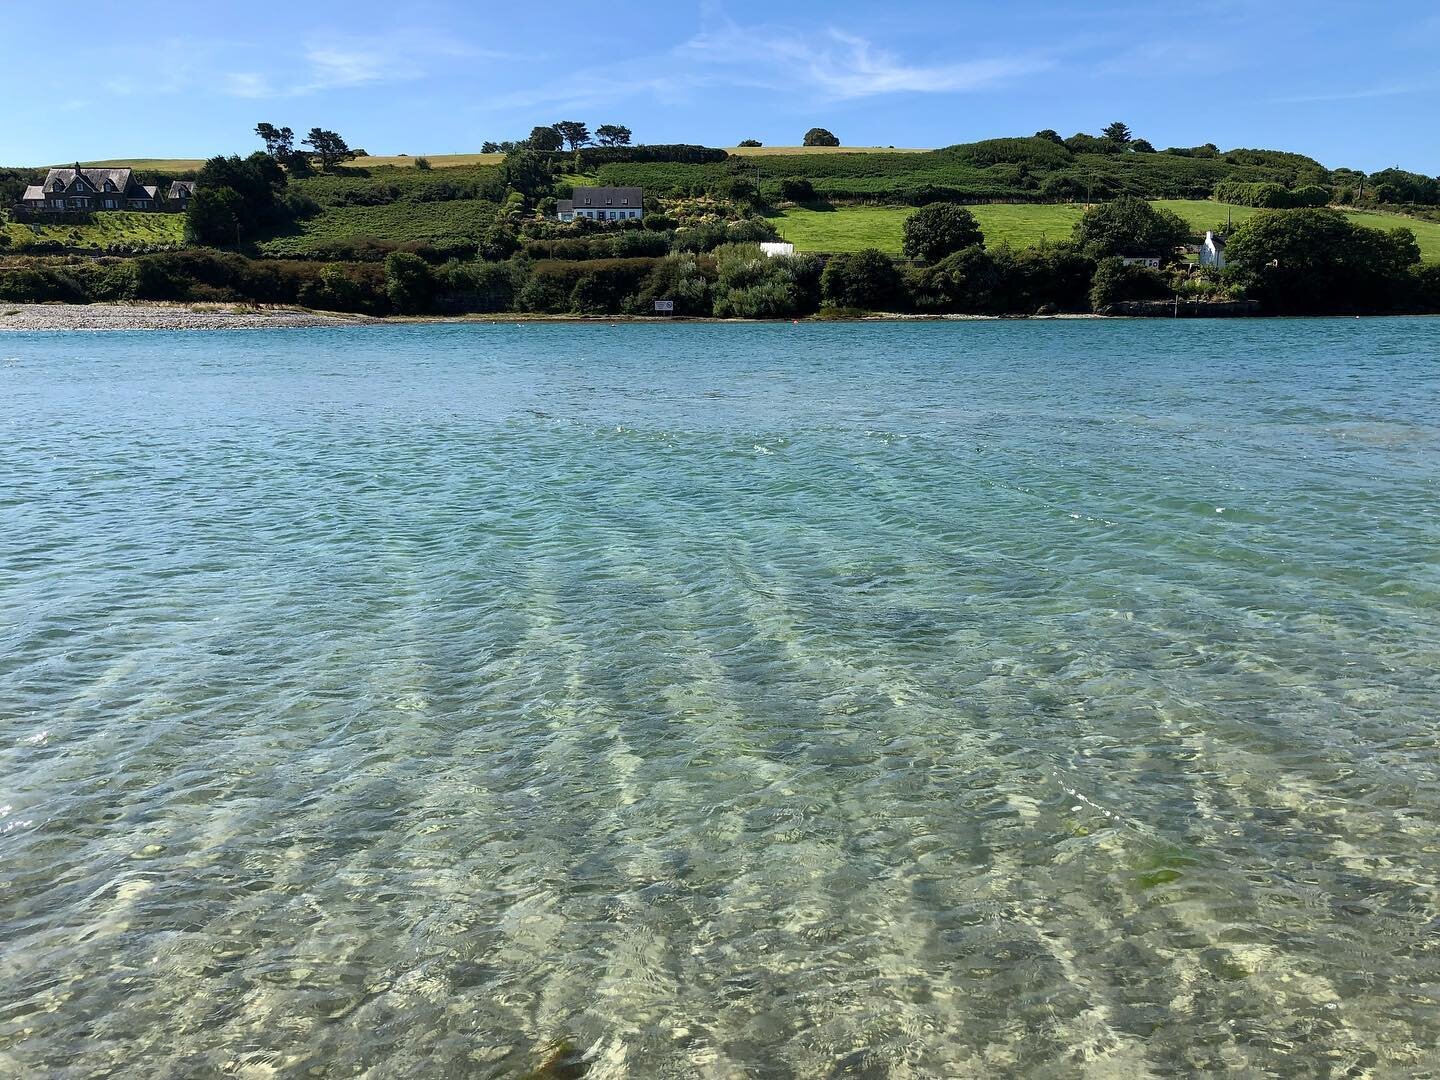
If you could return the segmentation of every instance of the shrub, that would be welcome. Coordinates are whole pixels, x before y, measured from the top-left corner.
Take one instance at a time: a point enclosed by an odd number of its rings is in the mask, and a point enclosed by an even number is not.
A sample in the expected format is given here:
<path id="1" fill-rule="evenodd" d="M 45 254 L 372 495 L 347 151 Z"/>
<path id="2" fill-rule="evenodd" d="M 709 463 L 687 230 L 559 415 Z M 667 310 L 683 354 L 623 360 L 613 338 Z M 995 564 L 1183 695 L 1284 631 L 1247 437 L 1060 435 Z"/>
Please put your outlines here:
<path id="1" fill-rule="evenodd" d="M 421 171 L 430 171 L 432 168 L 431 160 L 423 156 L 415 158 L 414 163 L 414 168 Z"/>
<path id="2" fill-rule="evenodd" d="M 998 164 L 1021 164 L 1050 169 L 1064 168 L 1074 162 L 1074 155 L 1056 133 L 1050 132 L 1027 138 L 998 138 L 947 147 L 942 153 L 959 161 L 979 167 L 986 167 Z"/>
<path id="3" fill-rule="evenodd" d="M 1371 174 L 1369 179 L 1375 190 L 1378 201 L 1429 205 L 1440 203 L 1440 180 L 1427 176 L 1395 168 L 1390 168 Z M 1383 187 L 1387 198 L 1379 198 Z"/>
<path id="4" fill-rule="evenodd" d="M 436 283 L 428 264 L 416 254 L 405 252 L 395 252 L 386 257 L 385 264 L 385 289 L 387 297 L 396 311 L 402 314 L 418 314 L 429 310 L 436 292 Z"/>
<path id="5" fill-rule="evenodd" d="M 81 282 L 67 272 L 53 268 L 44 267 L 0 271 L 0 301 L 27 303 L 57 302 L 84 303 L 89 301 L 90 297 Z"/>
<path id="6" fill-rule="evenodd" d="M 806 132 L 803 138 L 803 145 L 807 147 L 823 146 L 828 147 L 840 147 L 840 140 L 831 132 L 823 128 L 815 127 Z"/>
<path id="7" fill-rule="evenodd" d="M 984 245 L 983 233 L 970 210 L 953 204 L 936 203 L 921 208 L 907 217 L 903 227 L 903 251 L 907 258 L 921 262 L 936 262 L 953 253 L 966 248 Z"/>
<path id="8" fill-rule="evenodd" d="M 1408 228 L 1383 232 L 1352 223 L 1342 212 L 1326 208 L 1264 211 L 1241 225 L 1229 241 L 1226 257 L 1248 294 L 1276 313 L 1392 310 L 1401 305 L 1412 284 L 1412 268 L 1421 261 L 1414 235 Z"/>
<path id="9" fill-rule="evenodd" d="M 738 147 L 757 148 L 763 145 L 761 141 L 753 139 L 743 139 L 738 143 Z"/>
<path id="10" fill-rule="evenodd" d="M 1331 189 L 1314 185 L 1310 185 L 1291 190 L 1281 184 L 1273 182 L 1249 183 L 1230 181 L 1218 184 L 1214 191 L 1216 199 L 1222 202 L 1261 208 L 1274 209 L 1326 206 L 1331 200 Z"/>
<path id="11" fill-rule="evenodd" d="M 992 309 L 996 270 L 993 258 L 978 246 L 972 246 L 949 255 L 930 266 L 912 270 L 907 284 L 912 306 L 921 311 L 939 312 L 982 313 Z"/>
<path id="12" fill-rule="evenodd" d="M 779 189 L 782 199 L 797 203 L 807 203 L 815 200 L 815 190 L 811 181 L 803 177 L 788 177 L 781 180 Z"/>
<path id="13" fill-rule="evenodd" d="M 1095 260 L 1116 255 L 1172 258 L 1177 247 L 1188 239 L 1191 233 L 1189 225 L 1172 211 L 1154 206 L 1140 198 L 1123 196 L 1110 202 L 1095 206 L 1085 212 L 1074 228 L 1075 241 L 1085 255 Z"/>
<path id="14" fill-rule="evenodd" d="M 719 317 L 742 318 L 781 318 L 811 313 L 818 304 L 819 261 L 811 256 L 768 258 L 753 244 L 731 244 L 716 250 L 717 279 L 714 289 L 714 314 Z"/>
<path id="15" fill-rule="evenodd" d="M 713 276 L 713 261 L 708 274 L 695 254 L 677 253 L 660 259 L 645 280 L 639 292 L 634 295 L 628 309 L 632 314 L 653 314 L 655 300 L 669 300 L 673 302 L 675 315 L 702 316 L 710 314 L 712 310 L 710 294 Z"/>
<path id="16" fill-rule="evenodd" d="M 1090 296 L 1092 308 L 1097 312 L 1101 312 L 1122 301 L 1157 299 L 1170 295 L 1170 290 L 1164 277 L 1154 270 L 1138 265 L 1126 265 L 1120 257 L 1107 257 L 1098 263 L 1095 270 Z"/>
<path id="17" fill-rule="evenodd" d="M 900 275 L 892 259 L 884 253 L 874 249 L 869 249 L 857 253 L 832 257 L 825 266 L 821 279 L 821 291 L 825 302 L 836 307 L 870 310 L 893 310 L 902 295 Z"/>

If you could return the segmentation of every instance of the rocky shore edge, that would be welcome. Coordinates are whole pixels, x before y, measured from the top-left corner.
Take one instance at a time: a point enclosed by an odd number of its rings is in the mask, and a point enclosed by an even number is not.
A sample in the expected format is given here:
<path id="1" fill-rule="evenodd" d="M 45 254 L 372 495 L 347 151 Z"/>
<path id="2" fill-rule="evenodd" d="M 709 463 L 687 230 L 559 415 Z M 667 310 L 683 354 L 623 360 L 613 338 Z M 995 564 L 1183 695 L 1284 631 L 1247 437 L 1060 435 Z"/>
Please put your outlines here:
<path id="1" fill-rule="evenodd" d="M 361 316 L 312 312 L 295 308 L 225 304 L 164 304 L 160 303 L 66 304 L 10 304 L 0 301 L 0 331 L 75 330 L 197 330 L 328 327 L 383 323 L 384 320 Z"/>

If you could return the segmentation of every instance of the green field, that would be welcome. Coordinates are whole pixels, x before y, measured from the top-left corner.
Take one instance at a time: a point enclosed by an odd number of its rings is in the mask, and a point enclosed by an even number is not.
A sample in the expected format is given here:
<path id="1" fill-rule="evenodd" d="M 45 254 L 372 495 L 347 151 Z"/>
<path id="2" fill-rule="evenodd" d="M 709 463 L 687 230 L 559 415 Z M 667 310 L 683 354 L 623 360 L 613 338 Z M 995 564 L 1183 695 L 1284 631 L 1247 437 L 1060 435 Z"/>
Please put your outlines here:
<path id="1" fill-rule="evenodd" d="M 832 210 L 797 208 L 786 209 L 771 220 L 785 240 L 795 244 L 798 250 L 822 253 L 844 253 L 873 248 L 895 254 L 900 254 L 904 220 L 915 211 L 915 207 L 843 206 Z M 991 247 L 1007 242 L 1014 247 L 1032 246 L 1045 240 L 1064 240 L 1085 208 L 1075 204 L 1036 205 L 1018 204 L 984 204 L 966 207 L 974 214 Z"/>
<path id="2" fill-rule="evenodd" d="M 847 253 L 869 248 L 900 254 L 904 220 L 915 211 L 913 207 L 843 206 L 834 209 L 786 208 L 771 219 L 785 240 L 795 244 L 799 251 L 823 253 Z M 1025 248 L 1046 240 L 1066 240 L 1085 207 L 1079 204 L 994 204 L 970 205 L 990 247 L 1005 243 Z M 1237 225 L 1260 211 L 1203 200 L 1158 200 L 1155 205 L 1171 209 L 1185 219 L 1198 234 L 1224 226 L 1228 216 Z M 1440 224 L 1406 217 L 1369 212 L 1347 211 L 1347 216 L 1358 223 L 1373 228 L 1409 227 L 1416 235 L 1425 261 L 1440 262 Z"/>
<path id="3" fill-rule="evenodd" d="M 377 206 L 345 206 L 325 208 L 321 214 L 298 222 L 291 232 L 264 240 L 258 245 L 269 255 L 303 256 L 315 253 L 330 245 L 367 238 L 396 242 L 459 241 L 474 237 L 493 222 L 497 209 L 496 204 L 483 200 L 456 200 L 445 202 L 423 203 L 398 202 Z"/>
<path id="4" fill-rule="evenodd" d="M 416 157 L 426 157 L 435 169 L 480 165 L 497 165 L 503 161 L 505 155 L 498 153 L 489 154 L 473 153 L 469 154 L 371 156 L 358 158 L 349 164 L 357 167 L 368 168 L 382 166 L 413 167 Z"/>
<path id="5" fill-rule="evenodd" d="M 26 245 L 36 241 L 51 241 L 74 247 L 94 247 L 107 248 L 113 245 L 144 246 L 183 244 L 185 220 L 183 215 L 115 211 L 95 213 L 93 225 L 32 225 L 10 222 L 0 223 L 0 231 L 12 238 L 11 250 L 22 251 Z"/>

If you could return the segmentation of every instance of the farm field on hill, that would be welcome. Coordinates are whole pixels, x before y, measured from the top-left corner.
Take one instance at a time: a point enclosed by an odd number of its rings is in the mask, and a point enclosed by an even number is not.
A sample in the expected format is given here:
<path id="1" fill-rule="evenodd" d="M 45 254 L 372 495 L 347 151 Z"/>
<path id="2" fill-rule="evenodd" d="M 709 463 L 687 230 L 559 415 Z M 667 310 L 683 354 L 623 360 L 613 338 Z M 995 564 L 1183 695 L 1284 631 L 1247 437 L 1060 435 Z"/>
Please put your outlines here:
<path id="1" fill-rule="evenodd" d="M 873 247 L 896 255 L 901 252 L 904 220 L 915 211 L 915 207 L 844 206 L 831 210 L 789 208 L 770 219 L 785 240 L 794 243 L 799 251 L 823 253 L 847 253 Z M 1029 247 L 1046 240 L 1054 241 L 1067 239 L 1084 208 L 1077 204 L 980 204 L 966 207 L 975 215 L 990 247 L 1006 243 L 1016 247 Z"/>
<path id="2" fill-rule="evenodd" d="M 916 208 L 908 206 L 842 206 L 832 210 L 786 208 L 770 219 L 785 240 L 794 243 L 800 252 L 847 253 L 873 247 L 897 255 L 901 249 L 904 221 Z M 996 204 L 969 205 L 991 247 L 1007 242 L 1014 247 L 1031 246 L 1045 240 L 1066 240 L 1085 207 L 1080 204 Z M 1158 200 L 1155 205 L 1174 210 L 1198 233 L 1224 226 L 1228 216 L 1237 225 L 1258 213 L 1257 209 L 1202 200 Z M 1361 211 L 1346 211 L 1347 216 L 1358 224 L 1377 229 L 1408 228 L 1414 231 L 1425 261 L 1440 262 L 1440 224 L 1401 216 Z"/>
<path id="3" fill-rule="evenodd" d="M 34 241 L 51 241 L 74 247 L 94 247 L 107 248 L 113 245 L 148 246 L 181 244 L 184 240 L 185 215 L 115 211 L 96 213 L 93 224 L 44 224 L 36 226 L 12 222 L 0 222 L 0 232 L 11 237 L 12 250 L 23 251 L 25 246 Z"/>
<path id="4" fill-rule="evenodd" d="M 266 239 L 259 245 L 266 254 L 286 256 L 314 255 L 329 245 L 365 238 L 399 242 L 456 241 L 474 237 L 494 220 L 497 204 L 484 200 L 471 199 L 442 202 L 415 203 L 402 201 L 376 206 L 348 206 L 328 207 L 318 216 L 298 221 L 294 232 Z"/>

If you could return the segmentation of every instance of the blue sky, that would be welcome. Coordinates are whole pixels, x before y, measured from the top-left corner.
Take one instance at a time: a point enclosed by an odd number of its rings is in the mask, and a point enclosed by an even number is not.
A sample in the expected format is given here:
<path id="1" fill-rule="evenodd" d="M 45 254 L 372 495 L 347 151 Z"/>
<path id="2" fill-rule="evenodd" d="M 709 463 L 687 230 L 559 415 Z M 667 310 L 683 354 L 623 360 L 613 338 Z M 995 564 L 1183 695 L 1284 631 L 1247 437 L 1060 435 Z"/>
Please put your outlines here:
<path id="1" fill-rule="evenodd" d="M 52 4 L 0 0 L 0 163 L 35 164 L 118 157 L 196 157 L 255 148 L 254 123 L 333 128 L 373 153 L 475 152 L 483 140 L 523 137 L 533 124 L 565 119 L 628 124 L 639 141 L 731 145 L 745 137 L 790 146 L 813 124 L 830 128 L 848 145 L 933 146 L 1054 127 L 1066 135 L 1121 119 L 1158 146 L 1203 144 L 1300 150 L 1329 163 L 1373 170 L 1393 165 L 1440 174 L 1440 6 L 1434 1 L 1194 0 L 1190 3 L 1010 1 L 763 3 L 734 0 L 505 4 L 440 0 L 250 0 L 243 4 L 127 1 L 126 16 L 56 22 Z"/>

